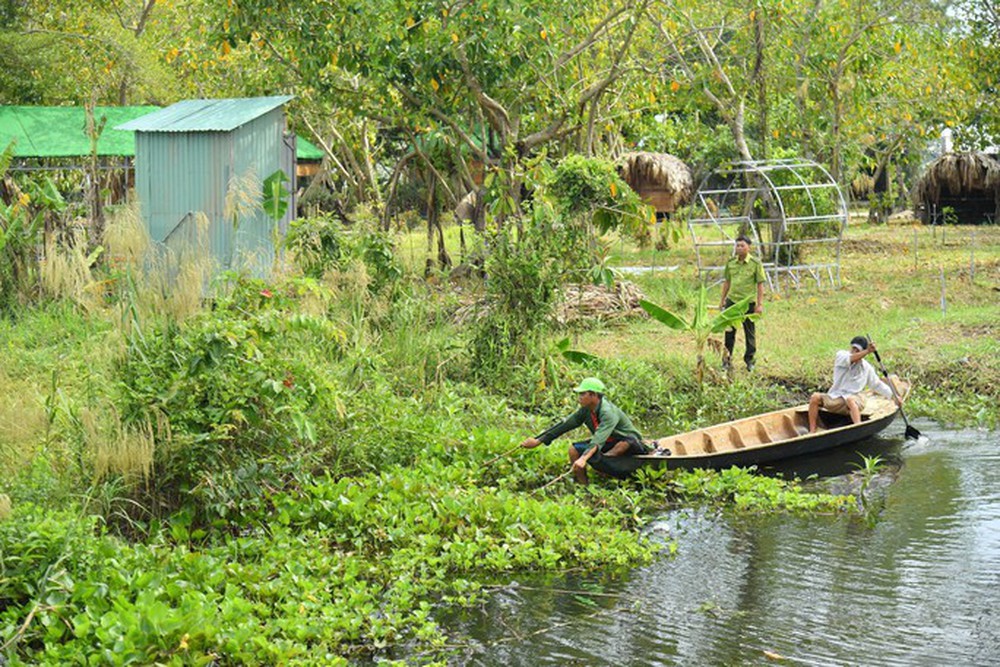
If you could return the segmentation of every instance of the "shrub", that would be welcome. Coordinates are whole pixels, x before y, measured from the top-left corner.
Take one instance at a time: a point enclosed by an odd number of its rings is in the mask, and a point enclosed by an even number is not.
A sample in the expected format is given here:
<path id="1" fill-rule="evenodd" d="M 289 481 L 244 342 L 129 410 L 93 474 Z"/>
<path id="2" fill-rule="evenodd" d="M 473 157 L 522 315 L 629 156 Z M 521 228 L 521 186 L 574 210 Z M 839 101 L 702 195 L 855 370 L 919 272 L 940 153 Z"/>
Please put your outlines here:
<path id="1" fill-rule="evenodd" d="M 490 252 L 486 259 L 486 281 L 487 311 L 476 323 L 471 336 L 470 345 L 473 371 L 478 378 L 488 386 L 498 387 L 506 383 L 515 368 L 537 358 L 542 336 L 546 330 L 556 290 L 562 280 L 553 256 L 553 248 L 543 234 L 529 229 L 520 240 L 515 237 L 513 230 L 509 227 L 494 234 L 491 239 Z"/>
<path id="2" fill-rule="evenodd" d="M 357 214 L 358 222 L 354 228 L 345 228 L 339 219 L 327 214 L 298 219 L 292 222 L 290 230 L 285 240 L 286 247 L 293 252 L 296 262 L 306 276 L 319 279 L 331 270 L 347 270 L 354 261 L 363 261 L 370 278 L 368 288 L 374 294 L 379 294 L 397 283 L 402 276 L 402 269 L 395 257 L 392 239 L 377 227 L 377 220 L 362 212 Z"/>
<path id="3" fill-rule="evenodd" d="M 192 501 L 201 518 L 220 517 L 255 506 L 266 489 L 277 486 L 308 459 L 310 453 L 301 446 L 315 441 L 315 415 L 329 406 L 335 392 L 328 379 L 319 372 L 316 359 L 337 355 L 344 336 L 328 319 L 292 312 L 299 296 L 292 286 L 267 288 L 259 281 L 243 281 L 226 301 L 181 325 L 171 322 L 149 332 L 135 331 L 117 371 L 120 382 L 123 423 L 134 425 L 169 423 L 169 428 L 158 428 L 151 489 L 154 506 L 172 509 Z"/>

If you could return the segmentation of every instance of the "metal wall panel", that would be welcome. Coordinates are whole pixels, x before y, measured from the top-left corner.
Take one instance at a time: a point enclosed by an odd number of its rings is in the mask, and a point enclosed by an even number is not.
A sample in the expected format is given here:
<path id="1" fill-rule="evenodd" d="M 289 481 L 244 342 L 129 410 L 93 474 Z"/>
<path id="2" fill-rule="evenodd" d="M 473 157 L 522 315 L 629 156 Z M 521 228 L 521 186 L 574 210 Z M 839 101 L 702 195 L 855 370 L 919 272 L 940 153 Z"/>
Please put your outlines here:
<path id="1" fill-rule="evenodd" d="M 231 171 L 231 138 L 229 133 L 215 132 L 181 133 L 153 133 L 137 132 L 136 188 L 151 237 L 155 242 L 168 244 L 186 236 L 181 224 L 200 211 L 209 219 L 209 240 L 212 253 L 219 266 L 225 268 L 232 244 L 232 225 L 225 222 L 225 199 Z"/>

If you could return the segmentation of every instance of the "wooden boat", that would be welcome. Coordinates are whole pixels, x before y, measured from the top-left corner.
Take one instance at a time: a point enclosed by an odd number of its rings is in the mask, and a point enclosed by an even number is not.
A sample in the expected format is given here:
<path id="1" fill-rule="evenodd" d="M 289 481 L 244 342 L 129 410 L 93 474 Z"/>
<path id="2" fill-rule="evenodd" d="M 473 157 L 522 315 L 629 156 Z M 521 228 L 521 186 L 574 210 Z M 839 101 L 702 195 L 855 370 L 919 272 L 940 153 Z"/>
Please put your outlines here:
<path id="1" fill-rule="evenodd" d="M 674 469 L 747 467 L 787 458 L 810 454 L 860 441 L 879 433 L 891 424 L 899 410 L 894 401 L 866 390 L 866 403 L 860 424 L 852 424 L 849 417 L 820 410 L 817 432 L 808 433 L 808 404 L 801 405 L 658 439 L 647 443 L 653 450 L 649 455 L 593 458 L 589 461 L 595 469 L 615 477 L 625 477 L 640 468 L 649 465 Z M 903 398 L 909 394 L 909 384 L 897 382 Z"/>

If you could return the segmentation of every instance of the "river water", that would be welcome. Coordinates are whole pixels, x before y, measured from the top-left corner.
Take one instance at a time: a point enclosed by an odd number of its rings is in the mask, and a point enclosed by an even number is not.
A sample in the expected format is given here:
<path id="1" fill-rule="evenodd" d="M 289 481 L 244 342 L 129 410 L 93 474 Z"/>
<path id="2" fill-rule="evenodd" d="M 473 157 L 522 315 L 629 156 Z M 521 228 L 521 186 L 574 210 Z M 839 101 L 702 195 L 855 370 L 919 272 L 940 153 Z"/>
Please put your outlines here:
<path id="1" fill-rule="evenodd" d="M 927 439 L 906 442 L 896 431 L 840 453 L 796 461 L 771 473 L 820 474 L 817 484 L 834 490 L 857 491 L 858 474 L 850 474 L 861 453 L 882 455 L 888 463 L 872 484 L 872 498 L 884 504 L 874 527 L 857 517 L 768 517 L 740 519 L 692 509 L 670 512 L 649 527 L 653 534 L 677 540 L 677 554 L 617 577 L 586 571 L 542 579 L 523 576 L 497 590 L 480 608 L 449 613 L 439 620 L 463 646 L 451 655 L 451 664 L 500 665 L 928 665 L 1000 665 L 1000 433 L 972 430 L 948 430 L 930 423 L 916 423 Z"/>

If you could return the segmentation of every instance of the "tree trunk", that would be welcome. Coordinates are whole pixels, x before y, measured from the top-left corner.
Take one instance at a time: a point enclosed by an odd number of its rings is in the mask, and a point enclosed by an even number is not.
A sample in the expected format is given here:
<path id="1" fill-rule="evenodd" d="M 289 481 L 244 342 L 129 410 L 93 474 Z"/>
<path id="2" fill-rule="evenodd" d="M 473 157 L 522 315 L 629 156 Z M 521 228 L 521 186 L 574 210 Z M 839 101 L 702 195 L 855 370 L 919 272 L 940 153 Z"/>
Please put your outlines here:
<path id="1" fill-rule="evenodd" d="M 730 118 L 728 123 L 738 152 L 742 160 L 748 161 L 752 161 L 753 157 L 746 140 L 745 131 L 745 104 L 742 99 L 737 104 L 735 112 Z"/>
<path id="2" fill-rule="evenodd" d="M 485 205 L 485 190 L 481 187 L 477 192 L 473 214 L 472 223 L 475 230 L 479 233 L 484 233 L 486 228 Z"/>
<path id="3" fill-rule="evenodd" d="M 435 224 L 433 218 L 436 207 L 435 195 L 436 185 L 436 181 L 432 175 L 429 179 L 427 201 L 427 234 L 425 266 L 425 277 L 429 277 L 433 273 L 434 263 L 432 256 L 435 236 Z"/>
<path id="4" fill-rule="evenodd" d="M 85 104 L 86 126 L 86 132 L 90 142 L 90 153 L 88 161 L 88 194 L 91 223 L 91 231 L 88 245 L 91 250 L 102 242 L 104 228 L 104 214 L 98 168 L 98 161 L 97 150 L 98 140 L 104 128 L 107 118 L 102 118 L 99 122 L 95 118 L 95 99 Z"/>
<path id="5" fill-rule="evenodd" d="M 757 98 L 759 119 L 760 143 L 760 155 L 765 161 L 768 157 L 768 137 L 769 133 L 768 118 L 768 105 L 765 72 L 765 41 L 763 17 L 763 12 L 758 4 L 754 13 L 754 39 L 755 59 L 753 76 L 757 86 Z"/>
<path id="6" fill-rule="evenodd" d="M 438 264 L 440 269 L 452 268 L 452 261 L 447 251 L 442 227 L 439 215 L 435 211 L 434 218 L 434 223 L 437 231 L 438 241 Z"/>
<path id="7" fill-rule="evenodd" d="M 840 180 L 841 164 L 840 137 L 842 121 L 842 114 L 841 103 L 839 93 L 839 76 L 835 76 L 830 85 L 831 98 L 833 109 L 833 119 L 831 129 L 831 176 L 835 182 L 839 184 Z"/>

